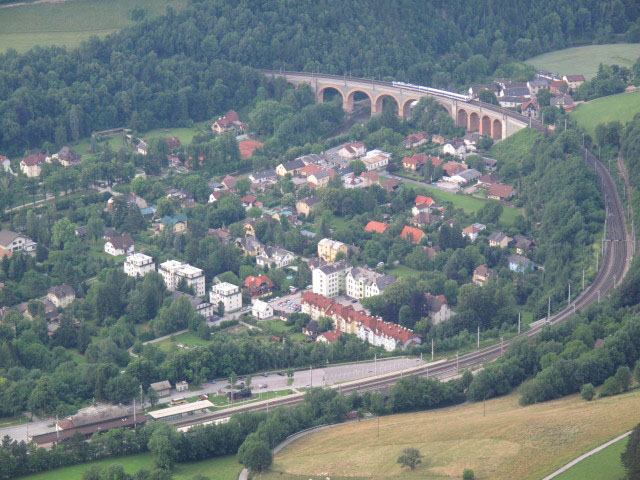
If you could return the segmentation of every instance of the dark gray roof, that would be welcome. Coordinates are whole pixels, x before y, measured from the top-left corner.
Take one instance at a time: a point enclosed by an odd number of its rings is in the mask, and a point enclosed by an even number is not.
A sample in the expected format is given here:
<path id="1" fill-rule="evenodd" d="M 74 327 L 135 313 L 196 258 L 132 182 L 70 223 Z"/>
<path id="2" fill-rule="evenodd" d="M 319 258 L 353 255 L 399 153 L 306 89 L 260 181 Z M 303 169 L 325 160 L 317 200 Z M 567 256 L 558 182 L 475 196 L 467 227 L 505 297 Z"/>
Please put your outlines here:
<path id="1" fill-rule="evenodd" d="M 255 179 L 263 179 L 267 178 L 276 177 L 277 175 L 275 171 L 276 170 L 264 170 L 266 171 L 256 172 L 252 173 L 251 176 Z"/>
<path id="2" fill-rule="evenodd" d="M 287 172 L 302 168 L 306 165 L 305 164 L 302 160 L 298 159 L 295 159 L 290 161 L 283 164 L 284 167 Z"/>
<path id="3" fill-rule="evenodd" d="M 21 234 L 12 231 L 6 230 L 0 230 L 0 245 L 5 246 L 6 246 L 12 243 L 17 237 L 22 236 Z"/>
<path id="4" fill-rule="evenodd" d="M 59 298 L 70 296 L 74 296 L 75 292 L 73 288 L 66 284 L 62 284 L 57 286 L 52 287 L 47 291 Z"/>

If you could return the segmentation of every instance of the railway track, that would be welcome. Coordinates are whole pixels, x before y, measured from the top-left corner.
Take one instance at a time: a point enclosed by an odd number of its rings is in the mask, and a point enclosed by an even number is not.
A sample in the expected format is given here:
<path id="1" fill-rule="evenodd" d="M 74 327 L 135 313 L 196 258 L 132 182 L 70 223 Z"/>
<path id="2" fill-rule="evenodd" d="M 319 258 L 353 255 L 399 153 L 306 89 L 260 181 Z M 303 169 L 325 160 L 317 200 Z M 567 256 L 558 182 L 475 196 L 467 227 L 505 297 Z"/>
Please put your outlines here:
<path id="1" fill-rule="evenodd" d="M 581 148 L 587 167 L 594 169 L 600 180 L 600 188 L 605 200 L 605 236 L 602 243 L 602 260 L 594 281 L 564 309 L 553 315 L 544 322 L 537 323 L 533 328 L 506 341 L 452 359 L 419 366 L 379 376 L 367 378 L 329 387 L 344 393 L 374 391 L 392 385 L 404 376 L 415 375 L 444 379 L 457 375 L 460 370 L 480 366 L 501 356 L 507 349 L 510 344 L 522 338 L 532 337 L 540 333 L 545 326 L 559 324 L 612 291 L 628 270 L 633 254 L 631 246 L 634 245 L 627 233 L 623 208 L 615 185 L 607 169 L 587 149 Z M 236 406 L 194 419 L 186 419 L 173 424 L 183 428 L 198 424 L 212 423 L 218 420 L 223 420 L 237 413 L 267 410 L 282 406 L 295 405 L 303 400 L 305 394 L 299 393 L 275 399 Z M 510 116 L 523 117 L 519 114 L 494 106 L 490 106 L 495 110 Z M 544 132 L 544 127 L 536 121 L 531 127 Z M 383 85 L 388 82 L 378 82 Z"/>

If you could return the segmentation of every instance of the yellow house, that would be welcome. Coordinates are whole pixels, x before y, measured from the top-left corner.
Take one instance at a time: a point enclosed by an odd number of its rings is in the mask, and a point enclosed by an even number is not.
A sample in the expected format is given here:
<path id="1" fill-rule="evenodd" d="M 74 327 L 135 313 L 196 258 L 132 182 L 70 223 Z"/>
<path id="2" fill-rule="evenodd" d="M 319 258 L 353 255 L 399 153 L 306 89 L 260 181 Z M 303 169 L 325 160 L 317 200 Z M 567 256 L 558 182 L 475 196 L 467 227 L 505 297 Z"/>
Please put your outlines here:
<path id="1" fill-rule="evenodd" d="M 341 242 L 327 238 L 324 238 L 318 242 L 318 256 L 324 260 L 330 262 L 334 262 L 338 253 L 342 253 L 346 256 L 348 253 L 348 246 Z"/>

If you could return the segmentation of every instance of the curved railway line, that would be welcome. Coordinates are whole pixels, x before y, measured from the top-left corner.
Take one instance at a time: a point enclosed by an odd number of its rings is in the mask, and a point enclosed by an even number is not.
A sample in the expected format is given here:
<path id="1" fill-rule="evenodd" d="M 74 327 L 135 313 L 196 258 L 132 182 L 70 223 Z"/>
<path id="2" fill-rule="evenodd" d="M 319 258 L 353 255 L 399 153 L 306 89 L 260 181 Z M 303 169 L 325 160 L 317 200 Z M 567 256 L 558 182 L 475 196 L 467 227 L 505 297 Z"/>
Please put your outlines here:
<path id="1" fill-rule="evenodd" d="M 429 364 L 425 364 L 400 371 L 353 381 L 329 387 L 345 393 L 378 390 L 392 384 L 404 376 L 413 375 L 427 376 L 431 378 L 446 378 L 456 375 L 460 369 L 480 366 L 501 356 L 512 342 L 520 339 L 537 335 L 545 326 L 558 324 L 566 320 L 576 312 L 585 308 L 613 290 L 626 273 L 632 259 L 635 242 L 629 238 L 626 228 L 624 213 L 616 187 L 607 169 L 586 149 L 582 148 L 585 162 L 589 168 L 593 168 L 600 179 L 600 187 L 605 199 L 605 236 L 602 243 L 602 262 L 593 282 L 565 308 L 553 315 L 544 322 L 538 322 L 531 329 L 508 340 L 458 357 Z M 248 411 L 268 410 L 276 407 L 296 404 L 302 401 L 305 393 L 300 393 L 265 401 L 245 404 L 215 412 L 195 419 L 186 419 L 173 423 L 176 427 L 187 428 L 193 425 L 211 423 L 226 419 L 233 414 Z M 526 117 L 499 107 L 483 104 L 483 108 L 490 108 L 506 115 L 517 117 L 521 120 Z M 532 123 L 532 127 L 543 132 L 545 128 L 537 121 Z M 390 82 L 375 82 L 382 85 Z"/>

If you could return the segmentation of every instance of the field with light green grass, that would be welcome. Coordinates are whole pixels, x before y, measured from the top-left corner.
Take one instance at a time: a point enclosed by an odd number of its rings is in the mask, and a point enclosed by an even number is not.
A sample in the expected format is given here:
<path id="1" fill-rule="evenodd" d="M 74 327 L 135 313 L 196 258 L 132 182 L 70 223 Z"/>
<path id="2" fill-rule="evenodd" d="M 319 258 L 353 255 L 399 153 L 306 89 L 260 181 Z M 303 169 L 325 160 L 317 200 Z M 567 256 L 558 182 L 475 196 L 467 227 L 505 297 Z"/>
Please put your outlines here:
<path id="1" fill-rule="evenodd" d="M 594 130 L 598 124 L 614 121 L 618 121 L 625 123 L 631 120 L 636 114 L 640 113 L 640 92 L 629 92 L 620 94 L 604 97 L 587 102 L 576 107 L 570 114 L 585 131 L 595 140 Z"/>
<path id="2" fill-rule="evenodd" d="M 144 454 L 134 455 L 110 459 L 101 460 L 89 463 L 81 464 L 22 477 L 21 480 L 81 480 L 84 473 L 94 466 L 105 468 L 112 465 L 122 465 L 125 471 L 131 475 L 141 469 L 153 469 L 153 462 L 150 454 Z M 223 480 L 236 479 L 242 468 L 233 454 L 229 456 L 219 457 L 203 461 L 177 464 L 173 473 L 173 480 L 190 480 L 197 475 L 204 475 L 210 480 Z"/>
<path id="3" fill-rule="evenodd" d="M 529 59 L 524 62 L 538 68 L 561 74 L 583 74 L 587 80 L 595 76 L 600 63 L 611 65 L 616 64 L 622 66 L 631 67 L 640 55 L 640 44 L 618 44 L 592 45 L 570 48 L 546 53 Z"/>
<path id="4" fill-rule="evenodd" d="M 190 332 L 186 332 L 181 334 L 175 335 L 167 339 L 157 342 L 152 344 L 162 350 L 168 351 L 175 345 L 178 349 L 177 345 L 180 344 L 191 348 L 195 346 L 205 346 L 209 343 Z"/>
<path id="5" fill-rule="evenodd" d="M 620 457 L 626 446 L 628 437 L 613 444 L 601 451 L 583 460 L 558 476 L 557 475 L 556 480 L 582 480 L 586 479 L 593 480 L 621 480 L 624 476 L 625 472 Z"/>
<path id="6" fill-rule="evenodd" d="M 44 46 L 56 45 L 71 48 L 79 46 L 81 42 L 95 35 L 102 37 L 133 23 L 130 17 L 131 8 L 142 8 L 146 13 L 145 19 L 165 14 L 168 5 L 175 10 L 182 10 L 187 4 L 187 0 L 71 0 L 65 1 L 0 7 L 0 52 L 10 49 L 24 52 L 37 45 Z"/>

